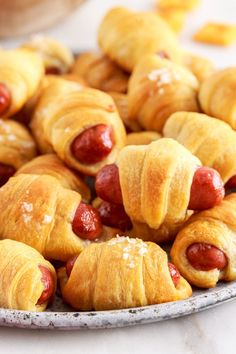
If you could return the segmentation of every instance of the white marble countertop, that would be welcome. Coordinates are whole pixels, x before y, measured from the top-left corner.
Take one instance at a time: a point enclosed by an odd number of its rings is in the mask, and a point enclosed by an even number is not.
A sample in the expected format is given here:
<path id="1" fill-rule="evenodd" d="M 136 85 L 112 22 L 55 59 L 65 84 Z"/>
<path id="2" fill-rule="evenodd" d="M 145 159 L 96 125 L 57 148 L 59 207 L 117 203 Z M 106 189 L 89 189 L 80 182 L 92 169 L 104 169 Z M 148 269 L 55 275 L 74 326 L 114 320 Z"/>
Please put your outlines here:
<path id="1" fill-rule="evenodd" d="M 236 325 L 236 300 L 213 309 L 186 317 L 154 324 L 120 329 L 89 331 L 33 331 L 5 328 L 0 328 L 0 338 L 1 346 L 0 353 L 22 354 L 33 353 L 55 354 L 66 353 L 70 354 L 77 353 L 88 354 L 92 353 L 107 354 L 125 353 L 139 354 L 143 353 L 178 354 L 236 354 L 234 338 Z M 96 30 L 102 16 L 107 9 L 115 5 L 122 5 L 137 9 L 149 9 L 153 6 L 154 0 L 100 0 L 90 0 L 64 22 L 45 32 L 63 41 L 74 50 L 90 49 L 96 47 Z M 186 48 L 207 56 L 216 62 L 217 66 L 227 66 L 236 64 L 236 45 L 226 49 L 195 44 L 191 40 L 191 35 L 201 24 L 210 19 L 220 21 L 235 22 L 236 0 L 202 0 L 201 8 L 189 16 L 187 29 L 183 32 L 181 39 Z M 23 38 L 15 40 L 0 41 L 1 45 L 9 47 L 18 44 Z"/>

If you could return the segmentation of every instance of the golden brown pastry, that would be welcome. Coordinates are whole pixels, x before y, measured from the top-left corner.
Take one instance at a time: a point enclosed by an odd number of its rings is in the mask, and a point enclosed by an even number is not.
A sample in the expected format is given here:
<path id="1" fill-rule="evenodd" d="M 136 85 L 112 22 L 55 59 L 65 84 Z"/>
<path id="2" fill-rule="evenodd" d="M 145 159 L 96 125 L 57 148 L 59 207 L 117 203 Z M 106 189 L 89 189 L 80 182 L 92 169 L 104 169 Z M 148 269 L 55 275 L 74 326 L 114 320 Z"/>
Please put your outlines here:
<path id="1" fill-rule="evenodd" d="M 212 75 L 215 70 L 213 63 L 208 59 L 201 56 L 196 55 L 192 53 L 186 53 L 183 57 L 183 65 L 187 67 L 196 77 L 200 83 L 204 81 L 205 79 L 211 75 Z"/>
<path id="2" fill-rule="evenodd" d="M 171 251 L 171 256 L 174 263 L 178 268 L 183 276 L 193 285 L 204 288 L 210 288 L 216 286 L 217 282 L 221 280 L 226 281 L 236 280 L 236 264 L 235 251 L 236 203 L 236 194 L 229 194 L 221 204 L 209 210 L 202 212 L 191 217 L 184 228 L 178 234 Z"/>
<path id="3" fill-rule="evenodd" d="M 236 132 L 226 123 L 203 114 L 184 112 L 179 112 L 172 115 L 167 121 L 163 131 L 164 137 L 175 139 L 189 150 L 200 159 L 203 165 L 211 167 L 217 170 L 220 174 L 222 179 L 225 183 L 236 176 L 236 144 L 235 146 L 236 138 Z"/>
<path id="4" fill-rule="evenodd" d="M 199 84 L 197 80 L 193 74 L 185 68 L 179 65 L 173 63 L 168 60 L 159 58 L 157 55 L 150 55 L 144 57 L 135 68 L 129 82 L 128 98 L 129 104 L 129 118 L 138 121 L 140 125 L 147 130 L 151 130 L 161 132 L 167 118 L 173 113 L 179 111 L 199 111 L 197 96 Z"/>
<path id="5" fill-rule="evenodd" d="M 32 123 L 32 130 L 42 153 L 47 153 L 55 151 L 60 158 L 69 166 L 85 174 L 91 175 L 95 175 L 104 164 L 114 162 L 120 149 L 125 145 L 126 137 L 124 126 L 121 120 L 113 100 L 109 95 L 101 91 L 82 87 L 76 83 L 62 80 L 53 83 L 46 88 L 41 96 L 34 112 Z"/>
<path id="6" fill-rule="evenodd" d="M 124 206 L 127 213 L 132 220 L 143 223 L 154 229 L 158 229 L 161 227 L 168 227 L 173 224 L 178 224 L 185 220 L 190 198 L 190 192 L 194 174 L 197 166 L 201 166 L 201 162 L 178 143 L 171 139 L 161 139 L 148 145 L 140 146 L 126 146 L 120 153 L 117 162 L 119 169 L 119 176 Z"/>
<path id="7" fill-rule="evenodd" d="M 56 274 L 53 266 L 47 261 L 34 249 L 22 243 L 11 240 L 0 240 L 0 307 L 3 308 L 20 310 L 35 311 L 39 312 L 45 310 L 49 302 L 51 301 L 56 289 Z"/>
<path id="8" fill-rule="evenodd" d="M 36 54 L 29 50 L 23 49 L 15 49 L 13 50 L 2 50 L 0 53 L 0 117 L 8 117 L 19 111 L 23 106 L 36 92 L 39 86 L 44 73 L 44 67 L 41 58 Z"/>
<path id="9" fill-rule="evenodd" d="M 167 23 L 154 13 L 136 13 L 122 7 L 118 7 L 112 9 L 107 13 L 100 26 L 98 34 L 98 41 L 102 51 L 106 54 L 119 65 L 129 72 L 131 72 L 142 57 L 149 54 L 158 54 L 168 56 L 173 62 L 180 62 L 182 53 L 175 35 L 171 30 Z"/>
<path id="10" fill-rule="evenodd" d="M 161 137 L 161 135 L 155 132 L 151 131 L 143 131 L 145 132 L 141 132 L 131 133 L 127 134 L 126 146 L 127 145 L 147 145 L 154 141 L 159 140 Z"/>
<path id="11" fill-rule="evenodd" d="M 27 42 L 22 45 L 22 47 L 30 50 L 39 54 L 42 58 L 44 65 L 46 74 L 64 74 L 68 72 L 71 68 L 73 64 L 74 60 L 72 52 L 61 43 L 51 38 L 40 35 L 35 35 Z"/>
<path id="12" fill-rule="evenodd" d="M 96 210 L 89 205 L 82 202 L 80 194 L 62 187 L 59 181 L 53 177 L 46 175 L 33 175 L 22 174 L 11 178 L 0 190 L 0 239 L 10 238 L 25 243 L 39 251 L 45 258 L 65 261 L 75 254 L 80 253 L 85 246 L 92 240 L 99 238 L 102 231 L 102 227 L 99 216 Z"/>
<path id="13" fill-rule="evenodd" d="M 236 102 L 235 98 L 236 82 L 236 68 L 232 67 L 218 71 L 205 80 L 202 84 L 200 88 L 199 95 L 199 99 L 201 107 L 205 113 L 211 116 L 215 117 L 224 121 L 231 125 L 233 129 L 236 129 Z"/>
<path id="14" fill-rule="evenodd" d="M 76 60 L 73 66 L 72 71 L 73 74 L 83 78 L 87 82 L 90 87 L 101 90 L 107 92 L 111 91 L 123 93 L 127 92 L 129 75 L 126 73 L 118 66 L 105 55 L 100 53 L 87 52 L 80 55 Z"/>
<path id="15" fill-rule="evenodd" d="M 80 176 L 66 166 L 63 162 L 57 155 L 53 154 L 47 154 L 35 158 L 29 162 L 24 165 L 18 170 L 16 175 L 21 174 L 47 175 L 53 176 L 60 182 L 63 187 L 76 191 L 81 194 L 83 200 L 89 201 L 91 196 L 90 190 Z"/>
<path id="16" fill-rule="evenodd" d="M 134 120 L 130 120 L 128 114 L 128 95 L 126 94 L 115 92 L 109 92 L 109 94 L 113 99 L 115 103 L 118 110 L 120 116 L 128 132 L 129 131 L 134 132 L 138 132 L 142 130 L 142 129 L 138 122 Z"/>
<path id="17" fill-rule="evenodd" d="M 127 237 L 118 237 L 105 243 L 95 244 L 91 245 L 79 255 L 74 264 L 67 265 L 68 276 L 65 268 L 60 268 L 58 275 L 64 300 L 77 310 L 110 310 L 149 305 L 171 301 L 175 301 L 188 298 L 192 293 L 191 287 L 172 265 L 168 263 L 167 254 L 157 245 L 153 243 L 145 243 L 138 239 L 130 239 Z"/>
<path id="18" fill-rule="evenodd" d="M 0 186 L 7 182 L 8 179 L 23 165 L 29 161 L 36 156 L 36 145 L 33 139 L 28 131 L 24 126 L 19 123 L 9 119 L 5 120 L 0 119 Z"/>

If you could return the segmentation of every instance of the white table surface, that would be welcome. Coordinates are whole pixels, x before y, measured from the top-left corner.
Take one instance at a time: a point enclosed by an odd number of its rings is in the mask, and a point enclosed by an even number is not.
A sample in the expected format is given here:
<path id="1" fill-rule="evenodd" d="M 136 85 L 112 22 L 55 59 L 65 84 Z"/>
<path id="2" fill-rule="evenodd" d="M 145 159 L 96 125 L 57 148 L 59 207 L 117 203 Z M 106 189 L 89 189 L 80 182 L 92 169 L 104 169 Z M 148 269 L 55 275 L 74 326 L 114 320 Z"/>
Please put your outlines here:
<path id="1" fill-rule="evenodd" d="M 0 328 L 0 340 L 1 346 L 0 353 L 25 354 L 30 353 L 34 354 L 43 353 L 47 354 L 74 353 L 88 354 L 92 353 L 107 354 L 125 353 L 139 354 L 143 353 L 168 354 L 235 354 L 236 314 L 236 300 L 210 310 L 189 316 L 159 323 L 121 329 L 117 329 L 90 331 L 42 331 Z M 50 35 L 61 40 L 75 50 L 91 49 L 96 47 L 96 30 L 101 19 L 106 10 L 115 5 L 122 5 L 139 10 L 152 8 L 154 0 L 89 0 L 81 9 L 76 11 L 64 22 L 46 32 Z M 205 55 L 214 60 L 217 66 L 222 67 L 236 64 L 236 45 L 226 49 L 196 44 L 191 41 L 191 34 L 203 23 L 207 20 L 227 21 L 233 23 L 236 17 L 236 0 L 202 0 L 202 6 L 188 17 L 188 27 L 181 36 L 181 40 L 188 49 L 200 54 Z M 23 39 L 1 41 L 0 44 L 6 47 L 10 47 L 19 44 Z"/>

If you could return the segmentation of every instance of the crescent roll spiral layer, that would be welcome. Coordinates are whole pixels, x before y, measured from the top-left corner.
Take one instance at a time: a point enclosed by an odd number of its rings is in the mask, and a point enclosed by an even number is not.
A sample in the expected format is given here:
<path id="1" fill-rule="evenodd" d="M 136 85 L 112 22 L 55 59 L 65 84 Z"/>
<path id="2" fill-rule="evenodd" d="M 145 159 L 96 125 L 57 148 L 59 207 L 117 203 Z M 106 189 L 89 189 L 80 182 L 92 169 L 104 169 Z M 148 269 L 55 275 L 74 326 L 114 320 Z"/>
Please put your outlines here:
<path id="1" fill-rule="evenodd" d="M 95 175 L 100 168 L 105 164 L 114 162 L 120 149 L 125 145 L 126 135 L 124 127 L 114 103 L 111 97 L 107 94 L 95 89 L 83 88 L 78 84 L 64 80 L 60 80 L 48 86 L 44 91 L 36 107 L 32 121 L 32 129 L 35 137 L 39 145 L 41 152 L 48 153 L 54 150 L 61 159 L 68 165 L 85 174 L 91 175 Z M 94 164 L 86 164 L 82 163 L 75 158 L 71 151 L 71 145 L 75 138 L 86 129 L 98 124 L 105 124 L 113 130 L 115 144 L 109 154 L 105 159 Z"/>
<path id="2" fill-rule="evenodd" d="M 179 112 L 172 115 L 167 121 L 163 131 L 164 137 L 175 139 L 189 150 L 200 159 L 203 165 L 211 167 L 217 170 L 220 174 L 224 182 L 226 182 L 232 177 L 236 175 L 236 148 L 235 144 L 236 138 L 236 132 L 226 123 L 203 114 L 183 112 Z"/>
<path id="3" fill-rule="evenodd" d="M 34 249 L 22 243 L 11 240 L 1 240 L 0 245 L 0 304 L 1 308 L 5 308 L 30 311 L 42 311 L 46 309 L 48 302 L 38 305 L 37 303 L 44 288 L 41 278 L 42 274 L 38 266 L 42 266 L 48 269 L 51 273 L 54 279 L 54 283 L 56 286 L 56 274 L 53 266 L 47 261 Z"/>
<path id="4" fill-rule="evenodd" d="M 213 74 L 214 70 L 214 66 L 212 62 L 208 59 L 194 54 L 192 53 L 186 53 L 183 57 L 183 65 L 184 65 L 195 75 L 199 82 L 203 82 L 206 78 Z"/>
<path id="5" fill-rule="evenodd" d="M 136 13 L 122 7 L 118 7 L 112 9 L 107 13 L 100 26 L 98 34 L 98 41 L 102 51 L 108 55 L 113 60 L 127 71 L 132 72 L 135 66 L 144 55 L 158 53 L 165 53 L 172 61 L 179 62 L 181 61 L 181 51 L 175 35 L 171 30 L 167 23 L 154 13 Z"/>
<path id="6" fill-rule="evenodd" d="M 190 285 L 181 277 L 176 287 L 173 282 L 168 267 L 168 262 L 167 255 L 160 247 L 153 243 L 146 243 L 137 239 L 130 239 L 127 237 L 119 237 L 104 243 L 91 245 L 79 255 L 68 279 L 64 267 L 59 270 L 59 278 L 64 300 L 77 310 L 102 310 L 117 309 L 149 305 L 188 298 L 192 293 Z"/>
<path id="7" fill-rule="evenodd" d="M 168 228 L 185 220 L 189 202 L 191 186 L 194 174 L 197 166 L 201 166 L 201 162 L 182 146 L 171 139 L 160 139 L 148 145 L 140 146 L 126 146 L 120 153 L 117 162 L 119 169 L 119 175 L 124 207 L 131 220 L 143 223 L 154 229 L 164 228 Z"/>
<path id="8" fill-rule="evenodd" d="M 161 132 L 167 118 L 173 113 L 179 111 L 192 111 L 194 112 L 199 110 L 197 99 L 198 81 L 192 73 L 183 67 L 173 63 L 166 59 L 162 59 L 155 55 L 144 56 L 135 68 L 129 82 L 128 96 L 129 106 L 129 118 L 138 121 L 141 126 L 147 130 L 151 130 Z"/>
<path id="9" fill-rule="evenodd" d="M 235 244 L 236 236 L 236 194 L 229 194 L 221 204 L 209 210 L 201 212 L 191 217 L 184 228 L 178 234 L 171 251 L 171 256 L 174 263 L 178 268 L 182 275 L 193 285 L 204 288 L 210 288 L 215 286 L 219 280 L 228 281 L 236 280 L 236 248 Z M 199 270 L 194 268 L 189 261 L 186 255 L 187 248 L 194 243 L 206 243 L 214 246 L 223 251 L 227 258 L 227 265 L 222 271 L 216 268 L 211 270 L 205 271 Z"/>
<path id="10" fill-rule="evenodd" d="M 65 261 L 72 256 L 81 252 L 86 243 L 73 232 L 72 227 L 72 222 L 77 208 L 81 201 L 81 196 L 76 192 L 63 188 L 59 182 L 53 177 L 46 175 L 41 176 L 21 174 L 11 178 L 0 190 L 0 239 L 8 238 L 25 243 L 39 251 L 45 258 Z"/>
<path id="11" fill-rule="evenodd" d="M 236 67 L 232 67 L 218 71 L 205 80 L 202 84 L 200 88 L 199 94 L 199 98 L 200 104 L 204 112 L 209 115 L 215 117 L 224 121 L 228 123 L 234 129 L 236 129 L 236 100 L 235 96 L 236 86 Z"/>
<path id="12" fill-rule="evenodd" d="M 27 163 L 18 170 L 16 175 L 21 174 L 47 175 L 55 177 L 61 184 L 65 188 L 73 190 L 81 194 L 82 198 L 86 201 L 90 200 L 91 195 L 89 187 L 83 182 L 82 178 L 78 176 L 75 172 L 71 170 L 54 154 L 47 154 L 45 155 L 39 156 Z"/>
<path id="13" fill-rule="evenodd" d="M 42 58 L 44 65 L 46 73 L 59 74 L 63 74 L 67 73 L 72 66 L 74 61 L 72 52 L 67 48 L 57 41 L 51 38 L 46 37 L 39 35 L 34 35 L 31 40 L 23 44 L 22 47 L 30 50 L 39 54 Z"/>
<path id="14" fill-rule="evenodd" d="M 15 49 L 6 51 L 2 50 L 0 53 L 0 83 L 4 85 L 8 91 L 10 95 L 10 102 L 8 108 L 1 116 L 8 117 L 19 111 L 23 106 L 34 94 L 37 90 L 39 86 L 44 73 L 43 63 L 40 57 L 36 54 L 29 50 L 23 49 Z"/>
<path id="15" fill-rule="evenodd" d="M 32 159 L 36 156 L 36 145 L 32 137 L 28 131 L 24 126 L 19 123 L 9 119 L 5 120 L 0 119 L 0 163 L 12 166 L 17 170 L 23 165 Z"/>
<path id="16" fill-rule="evenodd" d="M 88 52 L 79 56 L 76 60 L 74 65 L 72 69 L 72 73 L 77 75 L 82 78 L 87 82 L 90 87 L 101 90 L 107 92 L 111 91 L 123 93 L 127 92 L 129 75 L 126 73 L 118 66 L 106 56 L 104 54 Z"/>

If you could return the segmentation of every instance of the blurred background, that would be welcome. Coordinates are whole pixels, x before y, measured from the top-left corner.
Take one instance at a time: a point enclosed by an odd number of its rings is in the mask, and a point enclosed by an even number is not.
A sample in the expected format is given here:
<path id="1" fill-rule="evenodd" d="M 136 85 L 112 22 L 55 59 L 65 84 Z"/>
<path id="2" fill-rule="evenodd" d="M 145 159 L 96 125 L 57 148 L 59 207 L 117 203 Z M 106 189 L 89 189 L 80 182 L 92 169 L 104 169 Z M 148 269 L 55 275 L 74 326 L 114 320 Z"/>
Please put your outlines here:
<path id="1" fill-rule="evenodd" d="M 0 45 L 4 47 L 12 47 L 17 45 L 29 38 L 29 35 L 21 35 L 26 32 L 44 34 L 55 38 L 61 41 L 75 52 L 97 48 L 96 37 L 97 29 L 100 22 L 107 10 L 114 6 L 124 6 L 138 10 L 155 10 L 156 5 L 156 0 L 50 0 L 0 0 Z M 192 35 L 198 30 L 200 26 L 208 21 L 215 21 L 235 24 L 236 20 L 236 0 L 202 0 L 200 6 L 188 15 L 183 31 L 179 35 L 181 41 L 187 49 L 191 50 L 196 53 L 204 55 L 211 59 L 220 67 L 234 65 L 236 60 L 236 46 L 224 47 L 212 46 L 196 43 L 192 41 Z"/>

